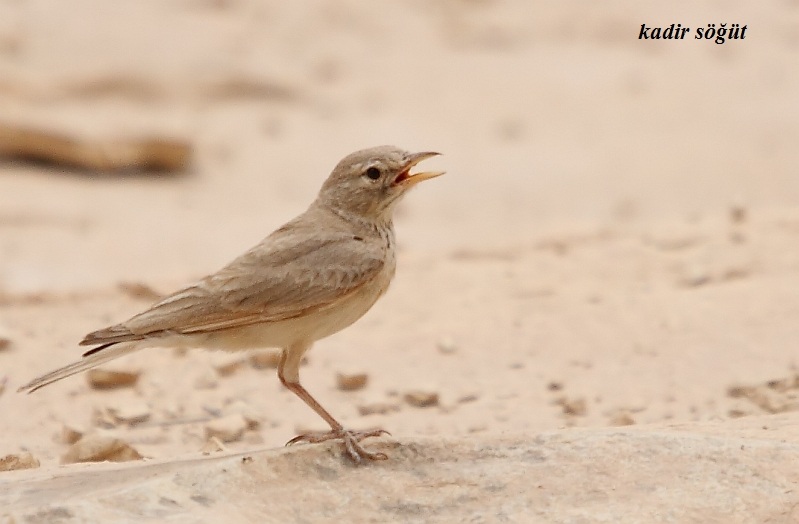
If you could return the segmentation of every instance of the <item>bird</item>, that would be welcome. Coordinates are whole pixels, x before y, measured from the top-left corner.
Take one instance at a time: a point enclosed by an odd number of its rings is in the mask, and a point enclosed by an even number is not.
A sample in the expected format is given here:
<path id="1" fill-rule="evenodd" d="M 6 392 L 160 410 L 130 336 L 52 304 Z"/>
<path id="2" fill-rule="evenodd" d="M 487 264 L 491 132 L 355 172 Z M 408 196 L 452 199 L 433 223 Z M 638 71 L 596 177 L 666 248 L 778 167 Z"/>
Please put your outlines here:
<path id="1" fill-rule="evenodd" d="M 255 246 L 213 274 L 158 301 L 148 309 L 120 323 L 87 334 L 78 345 L 93 346 L 78 361 L 45 374 L 20 387 L 18 391 L 30 393 L 52 383 L 147 347 L 196 347 L 231 351 L 271 347 L 282 349 L 277 370 L 279 381 L 329 424 L 331 430 L 297 435 L 286 445 L 341 440 L 346 456 L 356 463 L 387 458 L 386 454 L 367 450 L 360 441 L 388 433 L 382 429 L 357 431 L 345 429 L 301 384 L 299 370 L 301 359 L 316 341 L 343 330 L 363 316 L 387 290 L 396 270 L 396 246 L 392 215 L 398 202 L 417 183 L 443 175 L 443 171 L 410 172 L 419 162 L 440 154 L 430 151 L 411 153 L 393 146 L 378 146 L 350 153 L 337 164 L 306 211 L 273 232 Z"/>

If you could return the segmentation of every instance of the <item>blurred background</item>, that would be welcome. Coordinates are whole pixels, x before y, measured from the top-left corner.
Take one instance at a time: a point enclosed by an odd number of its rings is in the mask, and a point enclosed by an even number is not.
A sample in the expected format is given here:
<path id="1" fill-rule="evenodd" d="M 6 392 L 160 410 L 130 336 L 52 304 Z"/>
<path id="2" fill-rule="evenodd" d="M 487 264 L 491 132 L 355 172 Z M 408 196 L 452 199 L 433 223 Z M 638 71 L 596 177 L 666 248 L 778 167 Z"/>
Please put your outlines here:
<path id="1" fill-rule="evenodd" d="M 585 224 L 627 227 L 664 220 L 694 220 L 739 206 L 763 210 L 799 205 L 799 66 L 799 5 L 796 1 L 556 2 L 469 0 L 322 1 L 190 0 L 111 2 L 100 0 L 0 0 L 0 134 L 5 142 L 0 168 L 0 290 L 19 292 L 101 286 L 121 278 L 181 279 L 210 272 L 305 208 L 335 163 L 352 150 L 389 143 L 411 150 L 438 150 L 445 155 L 429 163 L 449 173 L 407 197 L 397 221 L 401 246 L 433 251 L 523 244 L 542 231 Z M 136 168 L 30 162 L 31 151 L 61 147 L 94 148 L 106 159 L 142 142 L 177 144 L 186 168 L 150 173 Z M 746 39 L 722 44 L 692 39 L 695 28 L 710 23 L 747 24 Z M 683 41 L 638 41 L 641 23 L 651 27 L 680 23 L 692 33 Z M 55 139 L 35 135 L 20 154 L 19 133 L 55 133 Z"/>
<path id="2" fill-rule="evenodd" d="M 81 375 L 28 397 L 12 391 L 31 378 L 79 357 L 78 340 L 88 332 L 131 317 L 159 297 L 216 270 L 307 207 L 336 162 L 357 149 L 383 144 L 443 153 L 424 165 L 448 174 L 423 184 L 404 200 L 395 219 L 400 250 L 397 276 L 388 295 L 357 325 L 317 344 L 302 371 L 304 385 L 346 425 L 355 428 L 384 426 L 400 439 L 412 436 L 485 438 L 488 434 L 535 434 L 568 426 L 612 426 L 740 420 L 762 432 L 757 415 L 799 411 L 799 172 L 799 1 L 586 1 L 396 0 L 379 2 L 235 0 L 0 0 L 0 412 L 10 427 L 0 435 L 0 454 L 28 449 L 44 463 L 55 464 L 75 434 L 110 428 L 148 457 L 168 458 L 207 448 L 212 423 L 237 414 L 235 449 L 279 446 L 300 432 L 323 428 L 321 420 L 281 386 L 270 366 L 242 353 L 143 351 L 115 362 L 134 382 L 110 391 Z M 746 40 L 694 40 L 697 27 L 747 25 Z M 638 40 L 641 25 L 664 28 L 677 23 L 692 30 L 685 40 Z M 341 377 L 363 377 L 358 390 L 341 387 Z M 257 422 L 242 428 L 242 412 Z M 134 412 L 131 422 L 112 414 Z"/>

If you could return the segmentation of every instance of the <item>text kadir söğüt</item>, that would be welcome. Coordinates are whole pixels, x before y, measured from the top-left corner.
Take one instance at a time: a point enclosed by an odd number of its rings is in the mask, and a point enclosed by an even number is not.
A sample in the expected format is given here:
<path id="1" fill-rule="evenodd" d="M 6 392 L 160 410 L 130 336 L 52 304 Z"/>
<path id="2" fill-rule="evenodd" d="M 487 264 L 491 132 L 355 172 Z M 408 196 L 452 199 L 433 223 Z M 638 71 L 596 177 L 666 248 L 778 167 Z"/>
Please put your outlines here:
<path id="1" fill-rule="evenodd" d="M 694 33 L 694 39 L 699 40 L 709 40 L 713 41 L 717 44 L 722 44 L 729 40 L 742 40 L 746 38 L 747 25 L 743 25 L 736 23 L 731 24 L 723 23 L 720 24 L 710 23 L 705 27 L 697 27 Z M 666 27 L 647 27 L 646 24 L 641 24 L 638 40 L 657 40 L 661 39 L 676 40 L 683 40 L 692 30 L 688 27 L 684 27 L 680 24 L 673 24 Z"/>

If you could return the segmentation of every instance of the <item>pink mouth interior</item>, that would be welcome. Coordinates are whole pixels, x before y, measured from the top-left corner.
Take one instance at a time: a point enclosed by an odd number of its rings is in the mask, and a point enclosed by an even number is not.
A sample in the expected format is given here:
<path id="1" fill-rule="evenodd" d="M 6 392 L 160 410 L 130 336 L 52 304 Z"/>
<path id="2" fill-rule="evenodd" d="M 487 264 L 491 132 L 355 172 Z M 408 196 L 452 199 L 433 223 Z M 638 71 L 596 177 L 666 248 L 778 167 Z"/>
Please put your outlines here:
<path id="1" fill-rule="evenodd" d="M 400 173 L 395 179 L 394 184 L 398 184 L 410 178 L 411 176 L 409 172 L 411 168 L 408 168 Z"/>

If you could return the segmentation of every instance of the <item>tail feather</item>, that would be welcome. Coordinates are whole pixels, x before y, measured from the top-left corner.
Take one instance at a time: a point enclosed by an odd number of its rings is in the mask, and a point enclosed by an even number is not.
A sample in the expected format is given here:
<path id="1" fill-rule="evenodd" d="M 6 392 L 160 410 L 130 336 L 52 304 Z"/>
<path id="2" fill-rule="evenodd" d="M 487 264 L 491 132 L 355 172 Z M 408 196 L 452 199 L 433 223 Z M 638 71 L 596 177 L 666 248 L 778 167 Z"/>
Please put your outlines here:
<path id="1" fill-rule="evenodd" d="M 93 348 L 83 353 L 82 356 L 84 358 L 88 357 L 105 349 L 114 345 L 117 342 L 109 342 Z"/>
<path id="2" fill-rule="evenodd" d="M 127 328 L 120 324 L 116 325 L 87 334 L 79 344 L 83 346 L 121 342 L 135 340 L 141 340 L 145 336 L 134 334 Z M 96 348 L 90 351 L 99 350 Z"/>
<path id="3" fill-rule="evenodd" d="M 85 354 L 83 359 L 36 378 L 19 388 L 18 391 L 30 393 L 38 389 L 57 381 L 95 367 L 107 362 L 113 360 L 138 349 L 138 345 L 134 343 L 110 343 L 89 351 Z"/>

